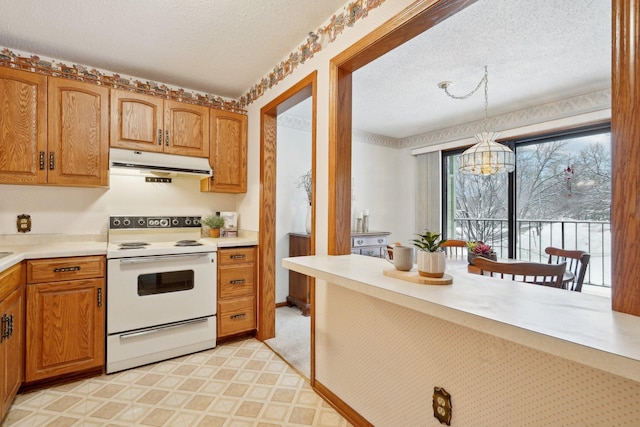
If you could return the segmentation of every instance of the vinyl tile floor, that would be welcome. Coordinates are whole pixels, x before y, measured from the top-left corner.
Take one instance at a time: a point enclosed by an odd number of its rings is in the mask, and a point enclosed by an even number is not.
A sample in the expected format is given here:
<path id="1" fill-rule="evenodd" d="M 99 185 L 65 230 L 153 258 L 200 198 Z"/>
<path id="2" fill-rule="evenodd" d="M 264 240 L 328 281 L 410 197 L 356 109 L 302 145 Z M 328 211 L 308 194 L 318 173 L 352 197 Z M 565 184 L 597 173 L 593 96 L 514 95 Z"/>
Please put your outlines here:
<path id="1" fill-rule="evenodd" d="M 248 427 L 352 426 L 317 394 L 303 378 L 268 347 L 254 338 L 218 346 L 213 349 L 109 375 L 105 375 L 33 392 L 18 395 L 1 427 L 121 426 Z"/>

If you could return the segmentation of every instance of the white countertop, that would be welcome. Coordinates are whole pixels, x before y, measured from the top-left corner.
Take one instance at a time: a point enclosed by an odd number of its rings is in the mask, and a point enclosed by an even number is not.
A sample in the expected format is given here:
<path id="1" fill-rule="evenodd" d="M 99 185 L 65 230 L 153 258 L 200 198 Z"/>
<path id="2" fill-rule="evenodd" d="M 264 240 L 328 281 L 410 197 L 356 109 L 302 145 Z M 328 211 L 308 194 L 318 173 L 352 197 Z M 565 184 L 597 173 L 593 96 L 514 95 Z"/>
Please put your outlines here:
<path id="1" fill-rule="evenodd" d="M 392 266 L 383 259 L 358 255 L 324 256 L 283 258 L 283 267 L 457 324 L 557 356 L 640 382 L 640 317 L 612 311 L 610 298 L 542 286 L 509 281 L 468 273 L 466 260 L 448 260 L 447 274 L 453 277 L 453 285 L 424 285 L 384 276 L 383 269 Z"/>
<path id="2" fill-rule="evenodd" d="M 13 254 L 0 259 L 0 271 L 4 270 L 26 259 L 33 259 L 77 256 L 100 255 L 106 255 L 107 245 L 106 241 L 74 241 L 72 242 L 54 242 L 24 245 L 1 245 L 0 250 L 3 252 L 13 252 Z"/>
<path id="3" fill-rule="evenodd" d="M 26 259 L 33 259 L 97 255 L 106 255 L 107 251 L 106 236 L 82 235 L 63 236 L 54 234 L 48 235 L 30 235 L 28 239 L 22 238 L 26 244 L 16 244 L 18 239 L 12 236 L 5 238 L 0 237 L 0 252 L 14 252 L 0 259 L 0 272 Z M 218 238 L 202 238 L 220 247 L 249 246 L 257 245 L 257 233 L 248 233 L 240 237 Z"/>

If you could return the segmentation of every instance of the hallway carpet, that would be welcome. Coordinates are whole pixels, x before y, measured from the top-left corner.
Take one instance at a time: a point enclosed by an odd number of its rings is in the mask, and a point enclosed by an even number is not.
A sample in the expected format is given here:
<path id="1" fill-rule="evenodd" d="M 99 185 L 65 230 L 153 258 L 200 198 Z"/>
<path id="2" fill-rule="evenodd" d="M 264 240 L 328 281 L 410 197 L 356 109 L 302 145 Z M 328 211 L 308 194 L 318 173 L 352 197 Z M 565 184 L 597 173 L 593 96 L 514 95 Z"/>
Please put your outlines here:
<path id="1" fill-rule="evenodd" d="M 308 380 L 310 376 L 310 316 L 302 316 L 300 308 L 294 307 L 285 307 L 276 308 L 276 337 L 266 340 L 265 343 L 274 351 L 290 364 L 302 375 Z"/>

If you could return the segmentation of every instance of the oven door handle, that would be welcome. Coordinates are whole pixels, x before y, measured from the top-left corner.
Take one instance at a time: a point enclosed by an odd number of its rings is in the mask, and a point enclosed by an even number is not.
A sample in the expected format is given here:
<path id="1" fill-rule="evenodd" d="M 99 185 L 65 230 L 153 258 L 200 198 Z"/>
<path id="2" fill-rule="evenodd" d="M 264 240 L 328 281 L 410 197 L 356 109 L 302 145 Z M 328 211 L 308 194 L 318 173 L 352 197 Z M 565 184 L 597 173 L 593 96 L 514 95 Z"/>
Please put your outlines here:
<path id="1" fill-rule="evenodd" d="M 123 264 L 149 263 L 153 262 L 173 260 L 177 259 L 194 258 L 198 258 L 207 256 L 211 253 L 206 252 L 202 253 L 182 254 L 171 255 L 155 256 L 140 257 L 128 258 L 124 258 L 120 259 L 120 263 Z"/>
<path id="2" fill-rule="evenodd" d="M 179 322 L 177 323 L 150 328 L 140 331 L 125 333 L 119 335 L 120 339 L 125 339 L 134 337 L 141 336 L 157 332 L 176 328 L 188 325 L 203 323 L 207 322 L 209 318 L 205 317 L 206 318 L 201 318 Z"/>

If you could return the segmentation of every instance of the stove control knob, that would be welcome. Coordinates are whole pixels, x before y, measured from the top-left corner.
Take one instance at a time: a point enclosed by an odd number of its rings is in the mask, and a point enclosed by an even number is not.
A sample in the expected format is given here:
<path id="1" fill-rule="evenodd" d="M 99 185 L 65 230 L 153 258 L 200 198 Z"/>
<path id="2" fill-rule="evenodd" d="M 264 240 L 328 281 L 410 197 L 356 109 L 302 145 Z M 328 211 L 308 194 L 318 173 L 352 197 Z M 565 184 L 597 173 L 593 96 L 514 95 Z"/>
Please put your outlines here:
<path id="1" fill-rule="evenodd" d="M 167 218 L 163 218 L 159 220 L 159 223 L 160 227 L 168 227 L 169 225 L 169 220 Z"/>
<path id="2" fill-rule="evenodd" d="M 146 223 L 145 219 L 143 218 L 139 218 L 137 222 L 138 226 L 144 226 Z"/>
<path id="3" fill-rule="evenodd" d="M 198 218 L 194 218 L 194 222 L 193 220 L 194 225 L 200 225 L 200 220 Z"/>
<path id="4" fill-rule="evenodd" d="M 178 218 L 173 218 L 171 222 L 173 226 L 177 226 L 179 223 L 179 222 Z"/>
<path id="5" fill-rule="evenodd" d="M 185 220 L 185 225 L 191 225 L 191 219 L 187 218 Z"/>
<path id="6" fill-rule="evenodd" d="M 119 226 L 121 222 L 120 219 L 116 218 L 112 220 L 112 225 L 116 227 L 118 227 Z"/>
<path id="7" fill-rule="evenodd" d="M 123 221 L 123 225 L 127 227 L 131 224 L 131 223 L 130 219 L 126 218 Z"/>

